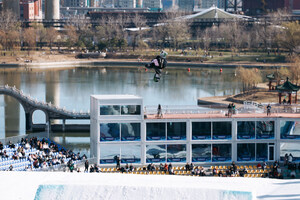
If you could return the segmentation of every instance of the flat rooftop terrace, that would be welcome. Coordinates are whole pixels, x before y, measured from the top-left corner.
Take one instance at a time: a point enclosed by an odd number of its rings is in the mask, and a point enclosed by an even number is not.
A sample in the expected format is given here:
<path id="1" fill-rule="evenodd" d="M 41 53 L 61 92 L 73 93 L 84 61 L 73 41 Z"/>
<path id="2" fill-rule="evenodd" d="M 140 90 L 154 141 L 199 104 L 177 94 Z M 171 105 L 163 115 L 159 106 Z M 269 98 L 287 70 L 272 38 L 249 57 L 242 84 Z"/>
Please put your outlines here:
<path id="1" fill-rule="evenodd" d="M 232 112 L 234 113 L 229 115 L 228 116 L 229 110 L 228 108 L 212 106 L 201 107 L 195 106 L 162 106 L 162 116 L 157 116 L 157 107 L 149 106 L 151 107 L 145 107 L 144 114 L 146 119 L 196 119 L 219 118 L 278 118 L 300 118 L 300 105 L 282 105 L 272 104 L 271 114 L 268 117 L 267 112 L 266 105 L 258 105 L 260 106 L 255 105 L 247 106 L 249 105 L 240 106 Z"/>
<path id="2" fill-rule="evenodd" d="M 159 117 L 155 114 L 150 114 L 146 115 L 146 118 L 149 119 L 198 119 L 217 118 L 300 118 L 300 113 L 272 113 L 271 115 L 267 116 L 266 113 L 253 113 L 245 114 L 247 113 L 235 114 L 231 115 L 233 116 L 228 117 L 227 115 L 220 113 L 208 113 L 206 114 L 163 114 L 163 116 L 161 117 Z"/>

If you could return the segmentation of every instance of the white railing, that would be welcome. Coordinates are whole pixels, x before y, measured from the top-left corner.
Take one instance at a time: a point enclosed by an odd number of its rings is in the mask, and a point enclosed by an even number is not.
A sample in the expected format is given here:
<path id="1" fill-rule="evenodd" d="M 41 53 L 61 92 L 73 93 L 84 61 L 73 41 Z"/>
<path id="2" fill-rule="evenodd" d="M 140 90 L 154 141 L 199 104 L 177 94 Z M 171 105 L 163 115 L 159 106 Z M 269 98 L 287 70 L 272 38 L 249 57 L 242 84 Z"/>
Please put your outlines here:
<path id="1" fill-rule="evenodd" d="M 162 114 L 202 114 L 215 113 L 215 114 L 219 113 L 223 113 L 227 110 L 225 109 L 217 109 L 212 106 L 201 107 L 197 106 L 192 106 L 188 105 L 184 106 L 169 106 L 163 105 L 161 106 L 162 110 Z M 146 106 L 144 109 L 144 113 L 147 114 L 157 114 L 157 106 Z"/>
<path id="2" fill-rule="evenodd" d="M 167 106 L 161 105 L 162 110 L 162 114 L 224 114 L 228 113 L 228 108 L 224 107 L 217 107 L 214 105 L 202 107 L 196 106 Z M 266 108 L 268 104 L 264 104 L 252 103 L 253 102 L 245 104 L 243 107 L 236 108 L 234 112 L 236 114 L 248 113 L 252 114 L 259 113 L 267 113 L 267 109 Z M 271 113 L 277 114 L 284 113 L 299 113 L 300 115 L 300 105 L 296 104 L 292 105 L 284 105 L 272 103 L 271 106 Z M 146 115 L 150 115 L 157 114 L 157 106 L 147 106 L 145 107 L 144 108 L 144 114 Z"/>

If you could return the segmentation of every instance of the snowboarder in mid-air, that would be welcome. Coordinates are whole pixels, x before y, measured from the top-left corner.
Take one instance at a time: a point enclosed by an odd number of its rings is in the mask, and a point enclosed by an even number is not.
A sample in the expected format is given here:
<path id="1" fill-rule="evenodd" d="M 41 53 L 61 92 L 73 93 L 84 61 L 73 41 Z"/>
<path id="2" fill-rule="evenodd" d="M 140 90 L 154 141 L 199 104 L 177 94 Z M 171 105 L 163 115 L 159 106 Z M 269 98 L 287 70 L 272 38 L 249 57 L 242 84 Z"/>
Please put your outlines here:
<path id="1" fill-rule="evenodd" d="M 145 67 L 149 69 L 153 69 L 155 70 L 155 74 L 153 79 L 155 82 L 159 82 L 162 70 L 163 69 L 166 67 L 167 63 L 166 56 L 168 55 L 167 52 L 163 51 L 161 51 L 160 55 L 159 55 L 154 59 L 151 61 L 151 63 L 145 65 Z"/>

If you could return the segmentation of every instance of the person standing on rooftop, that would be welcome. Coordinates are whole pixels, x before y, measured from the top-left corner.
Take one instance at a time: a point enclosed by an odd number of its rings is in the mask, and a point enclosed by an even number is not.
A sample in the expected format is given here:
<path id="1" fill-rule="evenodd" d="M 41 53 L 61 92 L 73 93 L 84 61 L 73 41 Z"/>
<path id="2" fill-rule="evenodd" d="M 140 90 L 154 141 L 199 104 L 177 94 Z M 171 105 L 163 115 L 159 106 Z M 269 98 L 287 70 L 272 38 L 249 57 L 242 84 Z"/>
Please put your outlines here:
<path id="1" fill-rule="evenodd" d="M 267 109 L 267 116 L 270 116 L 271 114 L 271 106 L 272 105 L 268 104 Z"/>

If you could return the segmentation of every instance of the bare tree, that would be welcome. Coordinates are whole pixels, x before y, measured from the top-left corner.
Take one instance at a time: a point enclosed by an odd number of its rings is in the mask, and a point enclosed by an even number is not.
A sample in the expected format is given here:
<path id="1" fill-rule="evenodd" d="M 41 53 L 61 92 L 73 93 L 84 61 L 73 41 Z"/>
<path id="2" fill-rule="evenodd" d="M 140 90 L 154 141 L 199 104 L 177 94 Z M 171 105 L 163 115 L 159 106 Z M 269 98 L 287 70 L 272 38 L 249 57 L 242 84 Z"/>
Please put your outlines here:
<path id="1" fill-rule="evenodd" d="M 117 28 L 116 32 L 117 32 L 116 36 L 118 41 L 117 44 L 120 50 L 124 47 L 127 46 L 127 42 L 126 38 L 128 37 L 128 32 L 125 30 L 128 25 L 130 21 L 130 18 L 126 15 L 121 15 L 116 18 Z"/>
<path id="2" fill-rule="evenodd" d="M 292 77 L 290 77 L 297 86 L 300 80 L 300 57 L 298 56 L 293 56 L 291 59 L 292 64 L 290 68 L 289 67 L 290 71 L 290 76 Z"/>
<path id="3" fill-rule="evenodd" d="M 40 48 L 41 50 L 43 47 L 43 45 L 46 41 L 47 31 L 42 24 L 35 23 L 31 26 L 34 28 L 36 37 L 36 41 L 38 41 Z"/>
<path id="4" fill-rule="evenodd" d="M 146 28 L 146 19 L 137 13 L 136 13 L 134 17 L 132 18 L 132 22 L 135 26 L 138 29 L 135 31 L 131 31 L 130 35 L 132 36 L 132 43 L 133 51 L 135 51 L 135 49 L 139 41 L 142 37 L 145 31 L 144 28 Z"/>
<path id="5" fill-rule="evenodd" d="M 32 50 L 36 45 L 36 33 L 34 29 L 35 28 L 26 28 L 23 33 L 23 40 L 27 47 L 28 55 L 30 55 L 30 50 Z"/>
<path id="6" fill-rule="evenodd" d="M 117 44 L 118 39 L 120 36 L 119 32 L 120 33 L 117 21 L 115 18 L 104 18 L 98 21 L 98 23 L 99 24 L 96 28 L 96 33 L 95 35 L 98 41 L 98 48 L 101 49 L 108 47 L 109 48 L 114 49 Z"/>
<path id="7" fill-rule="evenodd" d="M 58 34 L 57 30 L 55 28 L 51 27 L 52 28 L 47 28 L 47 32 L 45 33 L 47 33 L 45 38 L 49 45 L 51 51 L 52 49 L 53 43 L 57 40 Z"/>
<path id="8" fill-rule="evenodd" d="M 76 44 L 78 40 L 78 35 L 76 29 L 77 28 L 72 25 L 68 25 L 64 28 L 66 29 L 66 33 L 65 33 L 67 38 L 66 41 L 66 43 L 69 49 L 71 49 L 72 46 L 73 48 Z"/>
<path id="9" fill-rule="evenodd" d="M 78 37 L 78 39 L 76 43 L 77 48 L 93 48 L 93 44 L 94 34 L 90 20 L 86 19 L 78 18 L 72 18 L 70 21 L 73 23 L 68 25 L 70 26 L 74 26 L 74 29 L 72 30 L 76 30 L 76 33 Z"/>
<path id="10" fill-rule="evenodd" d="M 181 17 L 181 13 L 177 12 L 175 12 L 171 10 L 171 11 L 167 12 L 165 17 L 161 19 L 159 24 L 158 25 L 157 30 L 157 34 L 162 40 L 163 45 L 167 42 L 166 40 L 172 44 L 173 44 L 173 48 L 177 49 L 178 48 L 180 43 L 184 41 L 185 41 L 191 37 L 191 35 L 189 32 L 190 28 L 190 24 L 185 18 Z"/>
<path id="11" fill-rule="evenodd" d="M 258 83 L 262 81 L 261 75 L 259 71 L 256 69 L 247 69 L 243 67 L 238 67 L 237 70 L 237 76 L 239 80 L 243 83 L 243 92 L 248 91 L 248 90 L 253 88 L 257 86 Z"/>
<path id="12" fill-rule="evenodd" d="M 300 52 L 299 47 L 300 49 L 300 25 L 298 21 L 293 22 L 283 23 L 282 26 L 281 31 L 278 33 L 277 38 L 280 45 L 282 47 L 289 50 L 291 54 L 292 53 L 298 53 Z"/>
<path id="13" fill-rule="evenodd" d="M 0 12 L 0 33 L 1 37 L 0 40 L 1 45 L 5 50 L 12 49 L 18 42 L 18 40 L 20 36 L 20 23 L 17 19 L 16 15 L 9 10 L 10 11 L 4 11 Z"/>
<path id="14" fill-rule="evenodd" d="M 211 41 L 211 37 L 210 36 L 211 30 L 210 28 L 206 28 L 202 33 L 202 41 L 201 39 L 203 46 L 203 50 L 204 48 L 207 52 L 209 49 Z"/>
<path id="15" fill-rule="evenodd" d="M 230 46 L 232 50 L 232 52 L 236 52 L 237 49 L 239 53 L 239 51 L 246 39 L 244 34 L 245 32 L 244 27 L 240 22 L 236 20 L 236 21 L 226 24 L 224 24 L 220 25 L 219 30 L 220 33 L 224 33 L 223 34 L 225 40 Z"/>
<path id="16" fill-rule="evenodd" d="M 184 41 L 186 41 L 190 38 L 189 29 L 189 25 L 187 21 L 188 20 L 181 19 L 177 19 L 179 20 L 174 20 L 173 22 L 169 23 L 167 27 L 170 39 L 173 41 L 173 45 L 175 49 L 178 49 L 180 43 Z"/>

